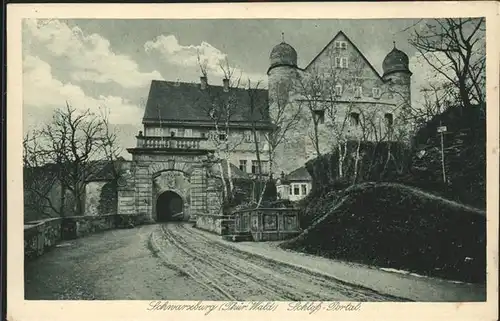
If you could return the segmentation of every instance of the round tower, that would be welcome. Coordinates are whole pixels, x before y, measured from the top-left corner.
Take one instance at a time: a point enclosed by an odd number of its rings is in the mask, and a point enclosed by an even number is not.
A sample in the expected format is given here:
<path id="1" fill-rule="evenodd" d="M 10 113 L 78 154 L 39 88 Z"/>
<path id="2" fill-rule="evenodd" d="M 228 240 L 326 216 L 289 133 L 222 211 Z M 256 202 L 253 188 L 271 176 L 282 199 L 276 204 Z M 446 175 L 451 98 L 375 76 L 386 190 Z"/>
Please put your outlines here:
<path id="1" fill-rule="evenodd" d="M 297 62 L 297 52 L 292 46 L 283 41 L 275 46 L 270 53 L 270 66 L 267 72 L 269 89 L 269 101 L 271 110 L 274 104 L 286 104 L 289 98 L 290 92 L 293 91 L 293 87 L 295 82 L 298 77 Z"/>
<path id="2" fill-rule="evenodd" d="M 297 66 L 297 54 L 296 50 L 282 39 L 282 42 L 276 45 L 272 50 L 270 54 L 270 65 L 267 72 L 268 78 L 269 112 L 272 120 L 275 121 L 279 117 L 281 122 L 287 122 L 287 115 L 296 115 L 295 109 L 299 105 L 292 103 L 292 97 L 296 91 L 297 80 L 299 79 L 299 70 Z M 303 138 L 306 134 L 305 130 L 299 129 L 297 125 L 293 130 L 289 130 L 286 134 L 287 138 L 282 141 L 276 148 L 275 153 L 274 166 L 273 170 L 275 175 L 279 175 L 281 171 L 288 173 L 303 165 L 306 155 L 306 147 Z"/>
<path id="3" fill-rule="evenodd" d="M 383 79 L 387 82 L 394 99 L 402 112 L 411 105 L 411 78 L 412 74 L 409 68 L 409 61 L 408 56 L 394 45 L 393 50 L 387 55 L 383 61 Z"/>

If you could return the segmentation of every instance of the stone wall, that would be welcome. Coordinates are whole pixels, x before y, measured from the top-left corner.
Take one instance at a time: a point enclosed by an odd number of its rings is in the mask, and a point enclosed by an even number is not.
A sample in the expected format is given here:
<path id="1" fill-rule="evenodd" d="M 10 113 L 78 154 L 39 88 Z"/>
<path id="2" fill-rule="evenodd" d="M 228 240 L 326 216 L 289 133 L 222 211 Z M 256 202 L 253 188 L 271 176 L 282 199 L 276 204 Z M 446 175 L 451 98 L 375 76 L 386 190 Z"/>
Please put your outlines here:
<path id="1" fill-rule="evenodd" d="M 271 241 L 284 240 L 298 235 L 301 231 L 299 224 L 298 210 L 290 208 L 259 208 L 237 211 L 233 213 L 234 220 L 230 232 L 235 235 L 242 234 L 251 234 L 253 241 Z"/>
<path id="2" fill-rule="evenodd" d="M 133 215 L 121 215 L 111 214 L 113 215 L 91 216 L 78 216 L 59 218 L 53 218 L 25 223 L 24 228 L 24 251 L 25 259 L 29 260 L 42 255 L 53 247 L 62 240 L 70 240 L 96 233 L 117 228 L 129 228 L 144 223 L 139 216 Z"/>
<path id="3" fill-rule="evenodd" d="M 226 215 L 197 215 L 195 221 L 195 227 L 200 229 L 214 233 L 220 235 L 227 235 L 231 234 L 234 230 L 234 217 Z"/>

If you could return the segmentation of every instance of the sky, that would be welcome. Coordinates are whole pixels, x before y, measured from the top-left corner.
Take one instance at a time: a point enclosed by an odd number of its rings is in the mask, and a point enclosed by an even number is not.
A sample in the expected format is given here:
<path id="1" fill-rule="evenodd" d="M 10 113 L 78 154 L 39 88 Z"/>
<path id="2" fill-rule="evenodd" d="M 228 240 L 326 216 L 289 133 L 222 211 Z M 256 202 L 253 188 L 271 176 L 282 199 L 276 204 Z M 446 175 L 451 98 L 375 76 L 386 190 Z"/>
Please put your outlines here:
<path id="1" fill-rule="evenodd" d="M 108 110 L 111 122 L 118 133 L 120 144 L 125 148 L 134 147 L 135 136 L 139 130 L 151 80 L 161 80 L 199 82 L 198 53 L 208 67 L 210 83 L 222 82 L 222 74 L 219 67 L 219 61 L 227 59 L 238 75 L 255 81 L 267 81 L 266 71 L 269 65 L 269 53 L 282 38 L 297 50 L 299 67 L 305 67 L 339 31 L 343 31 L 381 74 L 382 59 L 392 50 L 394 41 L 397 47 L 408 55 L 412 72 L 412 101 L 420 100 L 418 88 L 434 74 L 430 68 L 423 65 L 416 52 L 408 43 L 411 32 L 425 23 L 421 20 L 401 19 L 367 20 L 276 20 L 117 20 L 100 19 L 46 20 L 24 19 L 23 24 L 23 123 L 24 133 L 49 121 L 54 109 L 65 106 L 67 100 L 74 108 L 97 110 L 104 107 Z"/>

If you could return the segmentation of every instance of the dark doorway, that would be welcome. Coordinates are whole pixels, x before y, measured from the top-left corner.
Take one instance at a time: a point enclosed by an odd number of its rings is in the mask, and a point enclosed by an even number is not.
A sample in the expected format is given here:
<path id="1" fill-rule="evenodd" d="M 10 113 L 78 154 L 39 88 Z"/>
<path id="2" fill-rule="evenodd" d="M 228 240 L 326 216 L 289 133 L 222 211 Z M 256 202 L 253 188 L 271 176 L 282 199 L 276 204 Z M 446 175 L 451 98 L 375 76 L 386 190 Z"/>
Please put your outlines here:
<path id="1" fill-rule="evenodd" d="M 157 198 L 156 206 L 157 222 L 175 221 L 179 221 L 183 219 L 183 200 L 176 192 L 166 191 Z"/>

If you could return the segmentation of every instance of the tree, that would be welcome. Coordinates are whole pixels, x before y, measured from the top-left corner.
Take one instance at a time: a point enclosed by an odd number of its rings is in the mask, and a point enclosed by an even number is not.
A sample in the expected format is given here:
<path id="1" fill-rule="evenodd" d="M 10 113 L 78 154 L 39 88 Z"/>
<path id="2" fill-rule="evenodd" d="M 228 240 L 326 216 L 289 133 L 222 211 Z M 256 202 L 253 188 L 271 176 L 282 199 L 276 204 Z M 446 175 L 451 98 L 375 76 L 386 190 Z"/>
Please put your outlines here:
<path id="1" fill-rule="evenodd" d="M 213 155 L 219 159 L 218 164 L 220 173 L 220 177 L 223 187 L 223 194 L 224 204 L 229 204 L 232 199 L 234 191 L 234 183 L 232 177 L 230 157 L 236 148 L 243 142 L 244 138 L 234 139 L 232 122 L 238 107 L 239 103 L 233 89 L 240 87 L 240 77 L 234 77 L 235 68 L 231 68 L 227 59 L 219 64 L 219 66 L 224 76 L 225 87 L 223 91 L 215 90 L 208 84 L 208 70 L 206 61 L 201 61 L 200 55 L 198 55 L 198 61 L 201 73 L 207 83 L 206 88 L 203 88 L 208 104 L 204 105 L 205 111 L 213 123 L 214 130 L 210 135 L 210 139 L 214 144 L 217 155 Z M 223 162 L 226 165 L 227 183 L 224 174 Z"/>
<path id="2" fill-rule="evenodd" d="M 83 199 L 86 183 L 89 178 L 99 172 L 110 161 L 113 166 L 113 174 L 116 178 L 118 173 L 116 161 L 120 150 L 116 145 L 116 134 L 110 130 L 108 115 L 106 111 L 102 109 L 100 114 L 93 113 L 88 110 L 80 112 L 66 103 L 66 107 L 55 111 L 51 122 L 45 125 L 42 129 L 35 132 L 36 137 L 29 139 L 33 134 L 26 136 L 24 147 L 24 161 L 26 169 L 31 170 L 42 165 L 53 166 L 57 171 L 57 180 L 61 188 L 60 197 L 60 207 L 56 212 L 61 216 L 66 215 L 66 193 L 71 192 L 74 202 L 73 214 L 82 215 L 84 210 L 83 205 Z M 25 187 L 31 191 L 37 184 Z"/>
<path id="3" fill-rule="evenodd" d="M 483 104 L 485 100 L 485 65 L 486 61 L 485 44 L 485 18 L 447 18 L 445 19 L 434 19 L 426 23 L 423 28 L 414 30 L 410 42 L 430 66 L 441 75 L 454 87 L 463 107 L 469 108 L 476 104 Z"/>
<path id="4" fill-rule="evenodd" d="M 324 123 L 330 136 L 331 150 L 338 151 L 338 172 L 340 177 L 344 177 L 344 162 L 347 156 L 348 142 L 352 139 L 350 130 L 352 127 L 349 121 L 357 101 L 362 93 L 363 77 L 363 60 L 359 57 L 352 57 L 348 67 L 346 61 L 339 60 L 335 50 L 328 53 L 328 63 L 322 68 L 313 66 L 301 79 L 299 83 L 299 91 L 302 99 L 300 101 L 305 104 L 311 113 L 312 127 L 310 134 L 317 156 L 321 155 L 320 140 L 320 132 L 319 125 Z"/>

